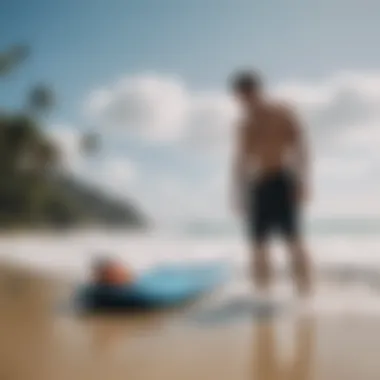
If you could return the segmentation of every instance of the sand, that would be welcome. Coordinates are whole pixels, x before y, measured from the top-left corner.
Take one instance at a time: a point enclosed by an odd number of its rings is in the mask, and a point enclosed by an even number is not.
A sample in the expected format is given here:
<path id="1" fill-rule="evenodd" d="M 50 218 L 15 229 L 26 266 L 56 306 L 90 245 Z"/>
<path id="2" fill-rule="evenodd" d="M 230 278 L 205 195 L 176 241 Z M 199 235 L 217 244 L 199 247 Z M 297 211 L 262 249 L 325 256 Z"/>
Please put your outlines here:
<path id="1" fill-rule="evenodd" d="M 189 316 L 196 310 L 197 306 L 169 313 L 106 317 L 81 317 L 69 310 L 57 307 L 57 303 L 65 299 L 70 292 L 70 287 L 52 278 L 8 265 L 0 267 L 0 380 L 88 380 L 106 379 L 169 380 L 173 379 L 232 380 L 254 379 L 261 380 L 339 380 L 363 380 L 380 379 L 380 362 L 377 355 L 380 350 L 380 321 L 376 316 L 364 315 L 280 315 L 271 319 L 252 317 L 239 322 L 208 324 L 193 323 Z"/>

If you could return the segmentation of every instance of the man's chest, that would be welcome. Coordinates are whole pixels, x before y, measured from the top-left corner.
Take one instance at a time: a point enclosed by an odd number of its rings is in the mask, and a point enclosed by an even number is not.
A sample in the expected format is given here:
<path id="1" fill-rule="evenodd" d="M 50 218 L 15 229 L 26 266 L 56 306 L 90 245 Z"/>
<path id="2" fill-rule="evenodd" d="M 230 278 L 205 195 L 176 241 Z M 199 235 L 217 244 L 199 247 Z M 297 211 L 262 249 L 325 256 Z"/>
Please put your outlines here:
<path id="1" fill-rule="evenodd" d="M 275 116 L 258 117 L 251 120 L 249 127 L 249 137 L 251 141 L 254 145 L 269 144 L 275 144 L 280 143 L 287 140 L 287 129 L 282 120 L 274 115 Z"/>

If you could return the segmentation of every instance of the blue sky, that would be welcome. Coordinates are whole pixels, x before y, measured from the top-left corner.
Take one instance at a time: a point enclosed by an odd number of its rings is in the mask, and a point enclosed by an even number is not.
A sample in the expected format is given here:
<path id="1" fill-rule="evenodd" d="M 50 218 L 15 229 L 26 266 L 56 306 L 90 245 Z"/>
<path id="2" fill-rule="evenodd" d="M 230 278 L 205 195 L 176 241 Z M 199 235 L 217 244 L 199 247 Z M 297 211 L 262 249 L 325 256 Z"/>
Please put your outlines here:
<path id="1" fill-rule="evenodd" d="M 113 85 L 123 78 L 149 74 L 160 78 L 165 76 L 180 78 L 189 93 L 193 95 L 212 91 L 225 92 L 227 76 L 236 68 L 254 66 L 263 71 L 271 86 L 295 84 L 299 87 L 325 81 L 346 70 L 366 75 L 380 67 L 380 53 L 378 49 L 380 3 L 376 1 L 364 1 L 322 0 L 311 2 L 292 0 L 287 1 L 211 0 L 160 0 L 70 0 L 60 1 L 38 0 L 2 0 L 0 7 L 0 49 L 17 42 L 30 43 L 33 53 L 31 59 L 2 83 L 0 90 L 0 104 L 13 107 L 20 104 L 29 85 L 42 80 L 52 84 L 57 92 L 59 102 L 50 122 L 78 129 L 91 123 L 84 115 L 84 104 L 94 91 Z M 116 139 L 97 160 L 113 156 L 120 158 L 128 151 L 131 160 L 138 163 L 139 178 L 151 178 L 161 170 L 174 181 L 195 185 L 219 169 L 210 161 L 200 160 L 198 153 L 191 152 L 178 145 L 164 146 L 147 145 L 143 140 Z"/>
<path id="2" fill-rule="evenodd" d="M 153 1 L 143 0 L 72 0 L 60 1 L 38 0 L 4 0 L 1 5 L 0 20 L 0 47 L 22 40 L 30 43 L 34 52 L 33 58 L 6 90 L 10 96 L 2 94 L 1 101 L 16 102 L 27 83 L 42 79 L 52 82 L 58 90 L 62 100 L 59 112 L 77 117 L 79 101 L 95 86 L 115 79 L 124 74 L 150 70 L 161 72 L 177 73 L 194 87 L 223 86 L 227 75 L 238 66 L 255 65 L 264 71 L 269 79 L 274 82 L 278 80 L 321 77 L 341 69 L 362 69 L 375 68 L 380 65 L 380 53 L 376 48 L 380 27 L 378 21 L 380 3 L 374 1 L 365 3 L 355 0 L 350 2 L 339 0 L 311 2 L 301 1 L 274 1 L 256 2 L 245 0 L 176 1 L 172 0 Z"/>

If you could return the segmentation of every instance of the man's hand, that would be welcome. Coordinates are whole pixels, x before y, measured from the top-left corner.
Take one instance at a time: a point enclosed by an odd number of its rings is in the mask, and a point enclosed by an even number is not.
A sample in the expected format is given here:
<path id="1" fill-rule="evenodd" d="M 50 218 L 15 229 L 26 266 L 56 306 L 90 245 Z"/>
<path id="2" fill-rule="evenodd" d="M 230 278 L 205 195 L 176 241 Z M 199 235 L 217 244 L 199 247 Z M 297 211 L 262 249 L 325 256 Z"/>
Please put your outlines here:
<path id="1" fill-rule="evenodd" d="M 244 122 L 237 127 L 237 138 L 236 155 L 233 164 L 232 181 L 233 181 L 232 185 L 231 204 L 233 212 L 242 217 L 246 212 L 246 192 L 247 166 L 249 163 L 250 149 L 251 139 L 249 126 Z"/>
<path id="2" fill-rule="evenodd" d="M 293 137 L 293 143 L 295 162 L 295 170 L 297 178 L 298 178 L 296 186 L 296 196 L 298 202 L 305 203 L 308 201 L 310 196 L 309 192 L 308 181 L 310 177 L 309 158 L 309 148 L 305 134 L 305 132 L 300 123 L 298 119 L 295 115 L 291 110 L 287 109 L 285 114 L 285 118 L 287 119 L 290 130 Z"/>

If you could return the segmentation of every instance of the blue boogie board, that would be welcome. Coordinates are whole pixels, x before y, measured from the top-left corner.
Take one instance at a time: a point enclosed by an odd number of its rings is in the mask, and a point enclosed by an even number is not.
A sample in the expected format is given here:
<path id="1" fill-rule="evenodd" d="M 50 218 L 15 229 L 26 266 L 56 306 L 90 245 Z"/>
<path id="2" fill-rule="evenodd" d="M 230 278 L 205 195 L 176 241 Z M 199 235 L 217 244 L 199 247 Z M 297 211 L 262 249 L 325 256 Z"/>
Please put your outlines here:
<path id="1" fill-rule="evenodd" d="M 142 309 L 165 308 L 175 306 L 195 299 L 210 291 L 227 280 L 229 272 L 229 266 L 224 263 L 218 263 L 214 264 L 180 265 L 164 266 L 155 268 L 142 275 L 134 284 L 121 286 L 105 285 L 88 285 L 79 290 L 79 307 L 88 311 Z"/>

